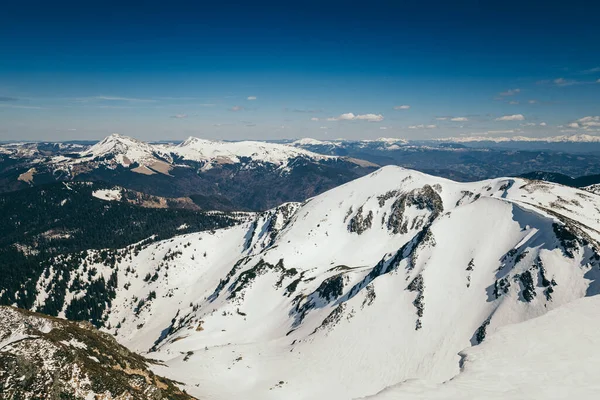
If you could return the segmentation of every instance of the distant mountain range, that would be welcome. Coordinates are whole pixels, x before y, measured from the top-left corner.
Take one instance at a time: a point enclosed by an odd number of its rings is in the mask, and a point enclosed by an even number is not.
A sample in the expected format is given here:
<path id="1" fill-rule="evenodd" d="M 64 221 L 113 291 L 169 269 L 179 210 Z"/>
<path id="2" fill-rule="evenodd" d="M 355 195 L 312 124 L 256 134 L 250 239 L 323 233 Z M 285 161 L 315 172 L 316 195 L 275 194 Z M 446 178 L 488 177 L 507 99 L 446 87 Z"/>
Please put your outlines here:
<path id="1" fill-rule="evenodd" d="M 147 143 L 120 135 L 114 134 L 93 145 L 36 143 L 12 144 L 0 146 L 0 192 L 15 190 L 29 186 L 59 181 L 102 181 L 148 194 L 164 197 L 191 197 L 199 206 L 217 209 L 263 210 L 287 201 L 300 201 L 375 170 L 378 166 L 369 162 L 345 157 L 321 155 L 287 145 L 261 142 L 218 142 L 191 138 L 177 145 Z"/>
<path id="2" fill-rule="evenodd" d="M 397 165 L 459 181 L 470 181 L 506 176 L 523 176 L 535 179 L 547 179 L 573 186 L 587 186 L 580 183 L 587 179 L 573 180 L 569 177 L 600 175 L 600 165 L 597 161 L 600 148 L 590 135 L 553 138 L 553 143 L 531 138 L 519 142 L 516 138 L 483 142 L 468 140 L 409 141 L 395 138 L 383 138 L 372 140 L 327 140 L 303 139 L 278 143 L 252 141 L 236 142 L 212 141 L 192 137 L 180 143 L 148 143 L 120 135 L 114 134 L 95 144 L 82 142 L 60 143 L 8 143 L 0 146 L 0 193 L 57 181 L 99 181 L 148 195 L 164 198 L 186 198 L 202 209 L 255 211 L 267 209 L 287 201 L 301 201 L 371 172 L 383 165 Z M 599 183 L 592 178 L 589 184 Z M 577 145 L 586 149 L 582 153 Z M 564 146 L 572 146 L 569 152 Z M 594 145 L 599 152 L 594 154 Z"/>

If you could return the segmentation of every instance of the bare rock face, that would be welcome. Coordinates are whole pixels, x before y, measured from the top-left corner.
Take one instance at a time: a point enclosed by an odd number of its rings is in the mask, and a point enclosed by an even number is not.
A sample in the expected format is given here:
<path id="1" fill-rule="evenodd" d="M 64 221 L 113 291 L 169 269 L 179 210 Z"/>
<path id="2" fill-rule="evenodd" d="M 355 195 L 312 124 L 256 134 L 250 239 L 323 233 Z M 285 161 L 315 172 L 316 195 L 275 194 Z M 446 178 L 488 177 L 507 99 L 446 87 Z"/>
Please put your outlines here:
<path id="1" fill-rule="evenodd" d="M 70 322 L 10 307 L 2 306 L 0 311 L 0 392 L 3 399 L 81 399 L 85 398 L 104 399 L 194 399 L 180 390 L 172 381 L 155 375 L 148 369 L 149 360 L 131 352 L 119 344 L 109 335 L 95 330 L 91 324 Z"/>
<path id="2" fill-rule="evenodd" d="M 398 197 L 393 204 L 387 225 L 390 230 L 395 234 L 400 233 L 407 233 L 409 228 L 409 221 L 404 214 L 406 209 L 410 207 L 415 207 L 420 210 L 429 210 L 431 214 L 428 221 L 417 220 L 413 220 L 411 228 L 418 228 L 431 222 L 443 212 L 443 203 L 439 194 L 429 185 L 425 185 L 421 188 L 415 189 Z"/>

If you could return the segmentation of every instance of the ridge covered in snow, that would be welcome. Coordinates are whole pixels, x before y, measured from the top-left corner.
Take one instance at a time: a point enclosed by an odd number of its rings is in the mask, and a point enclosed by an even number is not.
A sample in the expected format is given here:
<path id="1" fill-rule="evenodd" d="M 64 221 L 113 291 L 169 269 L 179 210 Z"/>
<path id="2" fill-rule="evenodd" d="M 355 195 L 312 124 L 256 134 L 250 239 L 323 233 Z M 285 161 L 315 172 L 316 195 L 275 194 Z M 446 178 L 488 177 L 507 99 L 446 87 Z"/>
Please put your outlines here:
<path id="1" fill-rule="evenodd" d="M 258 215 L 252 222 L 225 229 L 184 235 L 157 243 L 135 245 L 101 257 L 94 251 L 85 253 L 79 268 L 70 272 L 68 287 L 76 280 L 78 288 L 65 294 L 65 308 L 71 300 L 81 298 L 98 278 L 113 284 L 114 297 L 105 313 L 105 329 L 114 334 L 122 344 L 165 363 L 154 370 L 184 384 L 187 391 L 198 398 L 295 399 L 325 398 L 342 400 L 373 395 L 402 382 L 418 379 L 430 388 L 460 374 L 462 350 L 481 344 L 508 325 L 531 320 L 580 298 L 600 294 L 600 200 L 596 194 L 554 184 L 508 177 L 471 183 L 459 183 L 397 167 L 386 167 L 301 203 L 288 203 Z M 74 261 L 58 259 L 40 276 L 38 306 L 65 288 L 53 278 Z M 91 267 L 97 271 L 94 277 L 85 272 Z"/>
<path id="2" fill-rule="evenodd" d="M 519 136 L 505 137 L 483 136 L 473 136 L 455 137 L 436 139 L 437 141 L 465 143 L 472 142 L 493 142 L 497 143 L 506 142 L 546 142 L 555 143 L 570 142 L 577 143 L 600 142 L 600 136 L 596 136 L 585 134 L 576 134 L 572 135 L 564 135 L 548 137 L 533 137 Z"/>
<path id="3" fill-rule="evenodd" d="M 163 149 L 165 152 L 175 154 L 185 159 L 195 161 L 230 163 L 238 163 L 243 158 L 248 158 L 257 161 L 279 165 L 285 164 L 294 158 L 301 157 L 317 160 L 335 159 L 337 157 L 321 155 L 287 145 L 264 142 L 250 141 L 230 142 L 205 140 L 194 137 L 190 137 L 176 147 L 168 146 Z"/>

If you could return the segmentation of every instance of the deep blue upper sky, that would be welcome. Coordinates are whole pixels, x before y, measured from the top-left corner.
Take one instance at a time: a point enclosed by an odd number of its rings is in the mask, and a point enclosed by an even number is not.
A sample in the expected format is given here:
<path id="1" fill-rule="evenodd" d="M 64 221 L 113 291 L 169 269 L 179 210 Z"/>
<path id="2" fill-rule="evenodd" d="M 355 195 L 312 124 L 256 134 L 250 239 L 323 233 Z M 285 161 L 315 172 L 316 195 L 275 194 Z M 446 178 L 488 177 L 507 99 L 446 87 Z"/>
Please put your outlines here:
<path id="1" fill-rule="evenodd" d="M 580 119 L 600 116 L 600 5 L 577 0 L 561 4 L 544 1 L 465 1 L 275 2 L 102 2 L 29 1 L 3 4 L 0 15 L 0 139 L 47 139 L 98 138 L 116 131 L 143 139 L 175 139 L 192 135 L 210 138 L 280 138 L 284 137 L 353 138 L 393 137 L 426 138 L 464 135 L 541 136 L 578 133 L 600 134 L 600 119 Z"/>

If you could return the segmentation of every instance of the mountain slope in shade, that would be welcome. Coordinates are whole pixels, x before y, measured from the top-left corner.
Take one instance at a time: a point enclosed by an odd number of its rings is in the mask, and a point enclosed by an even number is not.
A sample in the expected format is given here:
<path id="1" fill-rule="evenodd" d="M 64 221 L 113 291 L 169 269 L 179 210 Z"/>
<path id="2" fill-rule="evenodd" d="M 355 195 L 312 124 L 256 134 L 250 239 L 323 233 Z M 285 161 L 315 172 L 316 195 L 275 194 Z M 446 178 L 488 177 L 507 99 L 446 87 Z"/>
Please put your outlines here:
<path id="1" fill-rule="evenodd" d="M 386 389 L 368 400 L 427 400 L 442 399 L 446 400 L 479 399 L 495 400 L 514 399 L 595 399 L 600 391 L 600 386 L 596 374 L 600 358 L 599 317 L 600 295 L 588 298 L 579 299 L 537 318 L 502 328 L 492 335 L 482 345 L 461 351 L 462 360 L 460 374 L 441 384 L 434 385 L 418 381 L 408 381 Z"/>
<path id="2" fill-rule="evenodd" d="M 194 398 L 182 392 L 171 380 L 157 376 L 148 368 L 149 361 L 120 345 L 109 335 L 97 331 L 90 326 L 53 318 L 8 307 L 0 306 L 0 391 L 2 398 L 11 399 L 145 399 L 166 399 L 181 400 Z"/>
<path id="3" fill-rule="evenodd" d="M 302 204 L 290 203 L 260 214 L 253 222 L 221 230 L 183 235 L 166 241 L 119 250 L 105 257 L 111 262 L 102 262 L 96 252 L 86 252 L 74 268 L 72 260 L 58 259 L 37 281 L 36 309 L 66 288 L 65 299 L 83 299 L 68 311 L 72 317 L 87 306 L 84 300 L 98 279 L 118 281 L 103 318 L 104 327 L 124 345 L 163 361 L 167 367 L 155 366 L 155 372 L 185 383 L 187 391 L 197 397 L 267 399 L 353 398 L 374 395 L 385 388 L 410 379 L 419 379 L 436 385 L 460 373 L 460 352 L 483 341 L 504 326 L 532 319 L 579 298 L 600 293 L 599 245 L 600 215 L 598 195 L 553 184 L 508 178 L 463 184 L 396 167 L 386 167 L 374 173 L 313 198 Z"/>

